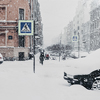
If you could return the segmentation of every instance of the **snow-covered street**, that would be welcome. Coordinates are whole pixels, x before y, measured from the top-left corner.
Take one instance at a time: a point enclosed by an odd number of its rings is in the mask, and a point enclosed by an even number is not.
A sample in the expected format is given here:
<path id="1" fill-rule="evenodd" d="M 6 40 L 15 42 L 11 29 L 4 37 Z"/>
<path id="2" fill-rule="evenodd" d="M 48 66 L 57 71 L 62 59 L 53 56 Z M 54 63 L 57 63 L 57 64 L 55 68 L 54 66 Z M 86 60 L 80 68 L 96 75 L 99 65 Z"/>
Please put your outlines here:
<path id="1" fill-rule="evenodd" d="M 43 65 L 40 64 L 38 59 L 38 55 L 36 55 L 36 60 L 35 73 L 33 73 L 33 60 L 23 61 L 6 61 L 2 64 L 0 66 L 0 100 L 95 100 L 99 100 L 100 96 L 100 91 L 98 90 L 92 91 L 94 90 L 88 90 L 83 87 L 84 86 L 78 85 L 69 86 L 66 80 L 63 79 L 63 72 L 68 69 L 67 68 L 69 69 L 72 64 L 75 65 L 75 60 L 69 59 L 62 61 L 62 59 L 59 63 L 59 60 L 45 60 Z M 74 67 L 77 69 L 79 68 Z M 76 64 L 77 66 L 77 63 Z"/>

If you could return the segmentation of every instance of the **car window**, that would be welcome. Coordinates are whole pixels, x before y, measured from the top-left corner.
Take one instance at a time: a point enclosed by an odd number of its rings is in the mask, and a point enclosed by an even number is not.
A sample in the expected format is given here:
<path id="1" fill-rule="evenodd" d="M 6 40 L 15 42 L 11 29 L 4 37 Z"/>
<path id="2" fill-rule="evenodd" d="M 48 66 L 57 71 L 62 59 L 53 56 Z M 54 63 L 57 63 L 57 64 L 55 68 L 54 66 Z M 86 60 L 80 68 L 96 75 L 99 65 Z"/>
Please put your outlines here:
<path id="1" fill-rule="evenodd" d="M 96 70 L 92 72 L 91 71 L 90 75 L 95 77 L 100 76 L 100 70 Z"/>

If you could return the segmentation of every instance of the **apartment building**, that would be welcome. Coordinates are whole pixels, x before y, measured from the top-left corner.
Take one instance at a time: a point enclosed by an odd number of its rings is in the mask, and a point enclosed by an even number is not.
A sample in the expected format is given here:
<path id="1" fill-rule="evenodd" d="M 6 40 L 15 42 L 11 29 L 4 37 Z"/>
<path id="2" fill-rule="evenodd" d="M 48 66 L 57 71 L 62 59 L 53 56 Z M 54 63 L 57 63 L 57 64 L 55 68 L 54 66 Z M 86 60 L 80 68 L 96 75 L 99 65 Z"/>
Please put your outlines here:
<path id="1" fill-rule="evenodd" d="M 91 7 L 90 18 L 90 50 L 92 50 L 92 51 L 97 49 L 100 48 L 100 4 L 99 0 L 95 0 L 91 3 Z"/>
<path id="2" fill-rule="evenodd" d="M 28 56 L 30 51 L 30 42 L 31 44 L 30 38 L 32 37 L 28 36 L 19 36 L 18 33 L 18 21 L 20 20 L 35 20 L 33 19 L 31 18 L 35 18 L 36 23 L 37 21 L 38 23 L 39 24 L 34 26 L 36 26 L 35 29 L 36 32 L 35 33 L 39 34 L 39 41 L 37 38 L 35 41 L 36 44 L 42 43 L 40 44 L 43 45 L 42 40 L 43 42 L 43 36 L 42 34 L 43 26 L 41 22 L 41 16 L 39 6 L 38 0 L 1 0 L 0 3 L 0 53 L 2 53 L 3 57 L 7 60 L 15 60 L 13 59 L 20 60 L 25 60 L 29 58 Z"/>
<path id="3" fill-rule="evenodd" d="M 83 44 L 82 48 L 83 46 L 83 51 L 85 51 L 89 53 L 90 51 L 90 20 L 88 21 L 87 22 L 83 24 L 83 30 L 82 35 L 83 33 L 82 37 Z"/>
<path id="4" fill-rule="evenodd" d="M 74 32 L 78 35 L 79 39 L 78 41 L 80 42 L 77 44 L 76 43 L 77 47 L 78 49 L 79 47 L 80 51 L 84 51 L 85 49 L 84 50 L 84 45 L 87 41 L 85 37 L 87 37 L 85 36 L 89 34 L 90 33 L 87 34 L 85 30 L 86 30 L 87 24 L 86 24 L 90 19 L 90 14 L 89 16 L 90 8 L 90 2 L 92 1 L 88 0 L 81 0 L 80 2 L 79 0 L 78 6 L 76 10 L 76 15 L 73 21 L 74 25 Z"/>
<path id="5" fill-rule="evenodd" d="M 43 45 L 43 27 L 41 14 L 40 9 L 40 5 L 38 1 L 39 0 L 30 0 L 28 1 L 33 3 L 30 3 L 31 7 L 31 20 L 34 20 L 35 24 L 35 28 L 34 26 L 35 30 L 35 34 L 37 35 L 35 41 L 36 46 L 37 44 L 36 49 L 35 51 L 37 52 L 38 46 L 42 47 Z M 33 38 L 33 37 L 32 35 L 30 41 L 31 39 L 30 43 L 31 41 L 31 46 L 32 46 L 33 46 L 33 44 L 34 44 L 32 40 Z M 31 49 L 33 52 L 32 47 L 31 48 Z"/>

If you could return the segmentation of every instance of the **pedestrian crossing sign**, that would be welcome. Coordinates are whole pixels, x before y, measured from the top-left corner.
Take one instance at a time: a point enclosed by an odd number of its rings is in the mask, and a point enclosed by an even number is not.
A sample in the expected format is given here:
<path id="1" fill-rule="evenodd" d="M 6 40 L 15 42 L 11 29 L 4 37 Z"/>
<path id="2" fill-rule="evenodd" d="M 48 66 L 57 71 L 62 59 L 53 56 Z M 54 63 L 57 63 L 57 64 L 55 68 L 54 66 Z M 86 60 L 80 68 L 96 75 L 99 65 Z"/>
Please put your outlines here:
<path id="1" fill-rule="evenodd" d="M 33 20 L 19 20 L 18 25 L 18 34 L 21 35 L 33 35 Z"/>
<path id="2" fill-rule="evenodd" d="M 78 42 L 78 35 L 73 35 L 72 38 L 72 42 Z"/>

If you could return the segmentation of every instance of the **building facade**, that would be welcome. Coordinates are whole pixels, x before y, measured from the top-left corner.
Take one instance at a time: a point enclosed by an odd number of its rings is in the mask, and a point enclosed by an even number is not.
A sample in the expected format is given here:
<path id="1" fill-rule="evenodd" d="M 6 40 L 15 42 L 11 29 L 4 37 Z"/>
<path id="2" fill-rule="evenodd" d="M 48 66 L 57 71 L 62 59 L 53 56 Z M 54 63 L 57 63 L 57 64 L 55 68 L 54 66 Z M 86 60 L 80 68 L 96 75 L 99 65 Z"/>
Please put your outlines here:
<path id="1" fill-rule="evenodd" d="M 93 1 L 91 4 L 91 8 L 90 17 L 90 50 L 92 50 L 92 51 L 97 49 L 100 48 L 100 4 L 99 0 L 95 0 L 97 1 Z"/>
<path id="2" fill-rule="evenodd" d="M 81 0 L 78 2 L 78 6 L 76 10 L 76 14 L 73 20 L 74 25 L 73 23 L 74 26 L 73 27 L 74 31 L 73 29 L 74 33 L 74 34 L 78 35 L 78 39 L 79 37 L 78 42 L 78 43 L 74 45 L 76 49 L 77 46 L 77 50 L 84 51 L 86 51 L 84 45 L 85 47 L 86 43 L 88 44 L 86 37 L 88 37 L 89 32 L 86 32 L 87 26 L 89 29 L 88 22 L 90 19 L 90 14 L 89 16 L 90 8 L 90 4 L 91 0 Z"/>
<path id="3" fill-rule="evenodd" d="M 18 33 L 18 20 L 30 20 L 32 15 L 31 10 L 32 4 L 31 6 L 31 1 L 34 1 L 32 0 L 16 0 L 18 1 L 14 0 L 1 0 L 0 3 L 0 53 L 2 53 L 3 57 L 7 60 L 15 60 L 13 59 L 20 60 L 24 60 L 28 59 L 28 57 L 30 50 L 30 36 L 19 36 Z M 41 24 L 41 20 L 36 16 L 36 17 L 40 22 Z M 41 25 L 41 29 L 42 31 L 42 27 Z M 39 18 L 39 13 L 38 16 Z M 36 9 L 35 11 L 37 11 Z"/>
<path id="4" fill-rule="evenodd" d="M 36 36 L 35 39 L 35 43 L 36 47 L 35 48 L 35 52 L 37 52 L 40 46 L 42 49 L 43 43 L 43 27 L 41 14 L 40 9 L 40 5 L 38 1 L 39 0 L 29 0 L 30 4 L 31 11 L 31 15 L 30 19 L 33 20 L 34 20 L 35 25 L 34 23 L 35 28 L 34 26 Z M 32 52 L 33 51 L 32 47 L 34 43 L 33 40 L 33 36 L 31 36 L 30 39 L 30 51 Z"/>
<path id="5" fill-rule="evenodd" d="M 82 48 L 83 46 L 83 51 L 88 52 L 89 54 L 90 50 L 90 21 L 87 21 L 87 22 L 83 24 L 83 30 L 82 35 L 83 33 L 82 37 L 83 45 Z"/>

